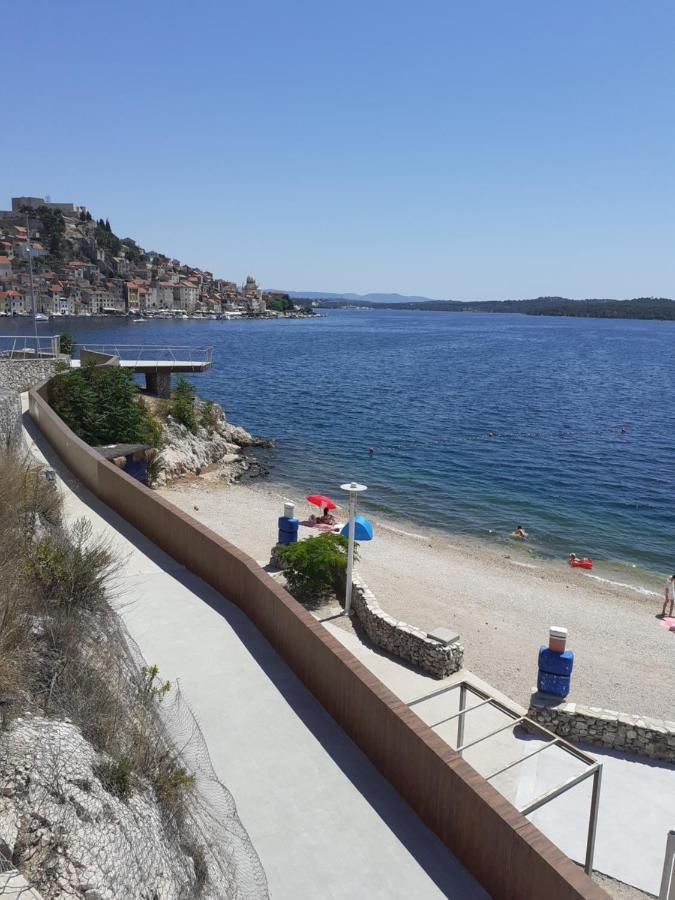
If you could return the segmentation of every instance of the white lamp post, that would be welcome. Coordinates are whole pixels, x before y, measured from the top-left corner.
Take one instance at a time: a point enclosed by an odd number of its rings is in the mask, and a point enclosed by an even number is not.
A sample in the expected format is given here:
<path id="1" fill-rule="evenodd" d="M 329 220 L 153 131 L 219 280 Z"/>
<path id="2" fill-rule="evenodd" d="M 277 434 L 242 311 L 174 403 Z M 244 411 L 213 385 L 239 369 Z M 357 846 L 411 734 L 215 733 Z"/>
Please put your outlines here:
<path id="1" fill-rule="evenodd" d="M 349 521 L 348 554 L 345 601 L 344 614 L 349 616 L 351 605 L 353 561 L 355 533 L 355 519 L 358 493 L 367 490 L 367 486 L 353 482 L 341 484 L 341 489 L 348 492 L 349 496 Z"/>

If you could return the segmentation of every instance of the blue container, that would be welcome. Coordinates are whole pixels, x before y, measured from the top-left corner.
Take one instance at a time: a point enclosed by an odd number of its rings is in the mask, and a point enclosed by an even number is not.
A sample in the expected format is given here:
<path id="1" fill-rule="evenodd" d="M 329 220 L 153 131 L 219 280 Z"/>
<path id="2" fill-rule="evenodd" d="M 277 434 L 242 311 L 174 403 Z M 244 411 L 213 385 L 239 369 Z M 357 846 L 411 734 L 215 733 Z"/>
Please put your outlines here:
<path id="1" fill-rule="evenodd" d="M 292 534 L 297 534 L 299 526 L 299 521 L 296 517 L 291 518 L 283 517 L 284 516 L 278 518 L 278 526 L 280 533 L 281 531 Z"/>
<path id="2" fill-rule="evenodd" d="M 565 697 L 569 694 L 571 677 L 567 675 L 561 675 L 538 671 L 537 687 L 538 691 L 556 696 Z"/>
<path id="3" fill-rule="evenodd" d="M 289 544 L 297 541 L 297 537 L 299 524 L 299 520 L 296 517 L 290 518 L 282 516 L 278 520 L 278 544 Z"/>
<path id="4" fill-rule="evenodd" d="M 570 676 L 572 672 L 574 660 L 574 652 L 566 650 L 562 653 L 555 652 L 545 646 L 541 646 L 539 651 L 538 664 L 539 671 L 553 675 Z"/>

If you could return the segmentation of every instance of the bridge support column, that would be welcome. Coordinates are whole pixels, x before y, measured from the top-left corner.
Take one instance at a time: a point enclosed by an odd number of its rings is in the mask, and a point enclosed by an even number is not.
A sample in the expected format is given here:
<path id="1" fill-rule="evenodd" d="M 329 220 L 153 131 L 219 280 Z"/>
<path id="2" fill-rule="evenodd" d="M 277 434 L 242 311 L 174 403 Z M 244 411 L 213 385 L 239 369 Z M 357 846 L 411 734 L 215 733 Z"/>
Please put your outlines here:
<path id="1" fill-rule="evenodd" d="M 147 372 L 145 376 L 146 382 L 146 388 L 148 392 L 160 398 L 169 399 L 171 394 L 171 373 L 158 372 Z"/>

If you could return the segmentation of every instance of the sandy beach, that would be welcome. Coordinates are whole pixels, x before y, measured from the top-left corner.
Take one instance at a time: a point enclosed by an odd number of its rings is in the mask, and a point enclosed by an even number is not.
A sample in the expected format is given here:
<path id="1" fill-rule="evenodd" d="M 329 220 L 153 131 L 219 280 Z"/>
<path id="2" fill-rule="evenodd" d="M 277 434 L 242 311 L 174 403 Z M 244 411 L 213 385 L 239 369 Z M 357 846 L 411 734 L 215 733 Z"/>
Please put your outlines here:
<path id="1" fill-rule="evenodd" d="M 551 623 L 569 628 L 569 647 L 576 653 L 570 700 L 635 714 L 674 719 L 671 682 L 675 666 L 675 635 L 662 628 L 655 616 L 661 608 L 663 598 L 595 578 L 582 571 L 570 569 L 564 561 L 539 560 L 520 547 L 510 548 L 452 536 L 404 523 L 382 521 L 372 515 L 376 539 L 362 546 L 358 570 L 387 612 L 406 622 L 428 629 L 445 625 L 458 631 L 464 644 L 466 667 L 524 706 L 536 681 L 538 647 L 546 641 Z M 225 486 L 208 476 L 167 485 L 159 493 L 262 563 L 267 561 L 276 539 L 277 523 L 286 496 L 296 501 L 296 513 L 301 519 L 310 510 L 299 491 L 265 481 Z M 311 529 L 301 528 L 301 537 L 316 533 Z"/>

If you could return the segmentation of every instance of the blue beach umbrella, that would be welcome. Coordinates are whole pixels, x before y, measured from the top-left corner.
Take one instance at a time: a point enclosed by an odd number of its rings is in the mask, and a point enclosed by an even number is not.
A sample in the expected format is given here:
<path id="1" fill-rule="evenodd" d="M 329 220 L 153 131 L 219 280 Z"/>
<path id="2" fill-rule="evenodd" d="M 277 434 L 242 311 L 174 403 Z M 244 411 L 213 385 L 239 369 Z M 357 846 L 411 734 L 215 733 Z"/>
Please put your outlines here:
<path id="1" fill-rule="evenodd" d="M 355 518 L 355 540 L 360 542 L 372 540 L 373 536 L 373 529 L 369 520 L 363 516 L 357 515 Z M 340 533 L 342 536 L 349 537 L 349 522 L 347 522 Z"/>

